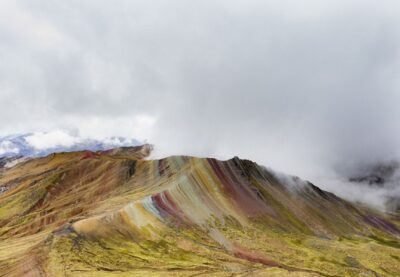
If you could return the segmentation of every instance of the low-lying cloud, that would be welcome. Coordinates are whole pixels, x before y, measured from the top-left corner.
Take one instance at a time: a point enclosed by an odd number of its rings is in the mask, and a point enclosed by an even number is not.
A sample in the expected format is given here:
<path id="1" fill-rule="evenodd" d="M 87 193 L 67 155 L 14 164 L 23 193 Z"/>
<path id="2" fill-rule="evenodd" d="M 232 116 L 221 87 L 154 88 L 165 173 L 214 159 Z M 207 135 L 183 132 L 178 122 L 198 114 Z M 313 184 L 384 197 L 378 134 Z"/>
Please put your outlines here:
<path id="1" fill-rule="evenodd" d="M 60 130 L 56 130 L 48 133 L 38 132 L 27 136 L 25 139 L 29 145 L 35 149 L 40 150 L 44 150 L 49 148 L 64 147 L 70 147 L 78 143 L 82 143 L 82 138 L 74 136 L 66 132 Z"/>
<path id="2" fill-rule="evenodd" d="M 185 154 L 229 158 L 236 155 L 254 160 L 264 165 L 309 179 L 324 188 L 343 196 L 358 199 L 368 195 L 367 202 L 381 202 L 381 192 L 345 182 L 349 171 L 360 163 L 373 164 L 399 158 L 400 124 L 399 94 L 400 4 L 396 1 L 380 1 L 379 5 L 364 1 L 300 1 L 133 1 L 71 1 L 56 5 L 48 1 L 10 1 L 0 3 L 0 131 L 5 134 L 10 133 L 44 131 L 62 128 L 74 129 L 84 136 L 98 137 L 123 136 L 147 140 L 155 145 L 154 157 L 176 154 Z"/>
<path id="3" fill-rule="evenodd" d="M 96 139 L 92 137 L 84 137 L 75 131 L 57 129 L 47 132 L 38 132 L 32 133 L 11 135 L 3 137 L 0 137 L 0 159 L 4 157 L 6 158 L 31 157 L 39 157 L 48 155 L 55 152 L 66 152 L 87 150 L 94 151 L 106 150 L 119 147 L 130 146 L 135 146 L 144 144 L 144 142 L 132 138 L 120 137 L 105 137 L 101 139 Z"/>

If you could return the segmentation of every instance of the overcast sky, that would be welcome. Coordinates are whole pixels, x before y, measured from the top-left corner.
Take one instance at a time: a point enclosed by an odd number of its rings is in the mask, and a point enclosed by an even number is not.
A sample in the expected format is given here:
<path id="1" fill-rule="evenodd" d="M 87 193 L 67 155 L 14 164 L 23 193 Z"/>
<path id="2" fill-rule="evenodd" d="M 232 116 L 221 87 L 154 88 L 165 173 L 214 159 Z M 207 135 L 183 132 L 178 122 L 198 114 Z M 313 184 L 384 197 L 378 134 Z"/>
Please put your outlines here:
<path id="1" fill-rule="evenodd" d="M 81 135 L 98 137 L 118 135 L 144 139 L 155 145 L 155 157 L 176 154 L 185 154 L 226 158 L 238 155 L 279 170 L 315 180 L 320 175 L 339 171 L 354 163 L 391 159 L 398 156 L 400 143 L 400 1 L 303 0 L 251 1 L 218 0 L 178 1 L 128 1 L 73 0 L 65 1 L 32 1 L 0 0 L 0 134 L 68 128 L 78 131 Z"/>

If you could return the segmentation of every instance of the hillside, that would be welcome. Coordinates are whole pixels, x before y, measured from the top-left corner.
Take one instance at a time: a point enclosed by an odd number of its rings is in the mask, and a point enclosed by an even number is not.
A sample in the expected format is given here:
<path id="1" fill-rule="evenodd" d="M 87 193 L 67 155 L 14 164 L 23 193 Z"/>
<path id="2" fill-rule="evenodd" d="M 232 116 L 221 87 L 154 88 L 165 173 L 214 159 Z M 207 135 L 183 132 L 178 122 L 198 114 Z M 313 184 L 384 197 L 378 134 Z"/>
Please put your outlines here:
<path id="1" fill-rule="evenodd" d="M 251 161 L 235 158 L 225 161 L 184 156 L 174 156 L 159 160 L 145 159 L 151 149 L 147 146 L 126 148 L 95 152 L 86 151 L 52 154 L 46 157 L 26 160 L 10 168 L 0 168 L 0 276 L 305 276 L 400 276 L 400 217 L 394 213 L 390 215 L 352 204 L 295 177 L 277 174 Z"/>

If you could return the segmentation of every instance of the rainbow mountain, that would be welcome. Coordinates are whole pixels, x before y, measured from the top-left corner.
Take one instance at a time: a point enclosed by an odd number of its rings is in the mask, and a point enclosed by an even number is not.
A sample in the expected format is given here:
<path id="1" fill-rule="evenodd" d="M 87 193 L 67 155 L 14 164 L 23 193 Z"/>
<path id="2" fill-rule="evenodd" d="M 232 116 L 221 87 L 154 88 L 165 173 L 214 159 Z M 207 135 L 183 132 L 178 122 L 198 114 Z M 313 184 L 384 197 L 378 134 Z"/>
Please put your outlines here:
<path id="1" fill-rule="evenodd" d="M 185 156 L 174 156 L 158 160 L 146 159 L 152 148 L 148 145 L 134 147 L 125 147 L 104 151 L 84 151 L 53 154 L 20 162 L 14 166 L 0 169 L 0 276 L 400 276 L 400 216 L 395 213 L 389 214 L 348 202 L 301 179 L 277 173 L 251 161 L 234 158 L 226 161 Z"/>

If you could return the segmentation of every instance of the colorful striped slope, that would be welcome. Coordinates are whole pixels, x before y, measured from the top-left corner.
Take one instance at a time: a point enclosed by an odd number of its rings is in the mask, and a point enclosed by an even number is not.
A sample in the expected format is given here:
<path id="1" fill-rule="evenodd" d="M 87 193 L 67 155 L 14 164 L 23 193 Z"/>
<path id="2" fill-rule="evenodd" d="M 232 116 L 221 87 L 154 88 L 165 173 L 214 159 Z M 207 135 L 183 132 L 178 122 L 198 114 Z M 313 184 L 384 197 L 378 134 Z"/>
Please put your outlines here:
<path id="1" fill-rule="evenodd" d="M 0 276 L 400 276 L 400 223 L 398 215 L 390 215 L 352 204 L 297 178 L 275 173 L 253 162 L 236 158 L 224 161 L 183 156 L 170 157 L 160 160 L 145 160 L 151 146 L 145 145 L 141 147 L 116 149 L 112 151 L 61 153 L 26 161 L 0 171 Z"/>

